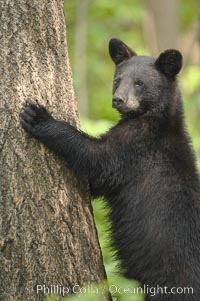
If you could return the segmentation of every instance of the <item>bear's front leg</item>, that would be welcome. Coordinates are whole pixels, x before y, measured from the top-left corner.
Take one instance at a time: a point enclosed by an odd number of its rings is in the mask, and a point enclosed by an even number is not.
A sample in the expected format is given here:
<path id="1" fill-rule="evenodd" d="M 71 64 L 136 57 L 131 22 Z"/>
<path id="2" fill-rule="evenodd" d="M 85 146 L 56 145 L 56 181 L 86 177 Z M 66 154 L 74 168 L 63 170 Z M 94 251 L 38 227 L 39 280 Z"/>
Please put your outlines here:
<path id="1" fill-rule="evenodd" d="M 25 131 L 29 133 L 33 137 L 40 141 L 50 149 L 59 155 L 63 156 L 68 164 L 68 167 L 74 170 L 78 177 L 88 178 L 89 182 L 93 182 L 97 179 L 101 178 L 104 173 L 104 162 L 106 161 L 109 166 L 113 160 L 112 156 L 109 155 L 106 150 L 107 148 L 105 138 L 104 140 L 91 137 L 84 133 L 78 130 L 67 122 L 54 119 L 44 106 L 43 106 L 38 103 L 34 103 L 31 101 L 26 101 L 20 116 L 21 124 Z M 104 181 L 106 181 L 106 177 L 103 175 Z"/>
<path id="2" fill-rule="evenodd" d="M 82 176 L 86 174 L 90 170 L 90 166 L 86 166 L 85 162 L 91 165 L 89 152 L 87 150 L 88 146 L 90 143 L 90 139 L 85 135 L 72 126 L 67 122 L 54 119 L 44 106 L 38 103 L 33 102 L 28 100 L 26 101 L 20 114 L 20 121 L 23 128 L 28 133 L 33 137 L 37 139 L 43 143 L 47 147 L 52 150 L 59 155 L 63 156 L 67 162 L 69 167 L 75 171 L 78 175 Z"/>
<path id="3" fill-rule="evenodd" d="M 110 142 L 103 138 L 95 138 L 90 136 L 85 133 L 78 130 L 67 122 L 54 119 L 44 106 L 43 106 L 38 103 L 34 103 L 31 101 L 26 101 L 20 116 L 21 124 L 25 131 L 29 133 L 33 137 L 39 140 L 50 149 L 59 155 L 63 156 L 67 163 L 69 168 L 72 169 L 79 178 L 87 178 L 90 184 L 92 194 L 96 196 L 103 195 L 113 187 L 113 172 L 118 179 L 122 175 L 121 168 L 122 165 L 119 161 L 117 155 L 113 156 L 111 149 Z"/>
<path id="4" fill-rule="evenodd" d="M 85 137 L 81 137 L 81 133 L 67 122 L 54 119 L 44 106 L 37 102 L 35 103 L 30 100 L 26 101 L 20 114 L 20 121 L 23 128 L 28 133 L 33 137 L 39 140 L 49 148 L 60 155 L 64 156 L 68 161 L 71 156 L 72 149 L 77 150 L 77 145 L 80 140 L 84 144 L 86 141 Z"/>

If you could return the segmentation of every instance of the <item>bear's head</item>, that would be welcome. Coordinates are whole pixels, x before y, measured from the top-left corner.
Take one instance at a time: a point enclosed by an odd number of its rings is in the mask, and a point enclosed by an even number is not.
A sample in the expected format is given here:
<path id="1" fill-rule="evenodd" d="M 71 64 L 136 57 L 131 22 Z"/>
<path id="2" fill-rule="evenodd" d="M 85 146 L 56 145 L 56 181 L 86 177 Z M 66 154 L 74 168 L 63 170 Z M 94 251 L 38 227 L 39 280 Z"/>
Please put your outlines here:
<path id="1" fill-rule="evenodd" d="M 176 98 L 180 95 L 176 81 L 176 77 L 182 66 L 182 56 L 180 52 L 176 50 L 167 50 L 160 54 L 158 58 L 155 58 L 147 56 L 137 56 L 137 54 L 119 39 L 111 39 L 109 43 L 109 53 L 116 67 L 113 85 L 113 101 L 112 103 L 113 107 L 123 114 L 128 114 L 133 116 L 144 115 L 152 115 L 150 116 L 158 115 L 162 112 L 166 112 L 166 109 L 172 106 L 171 102 L 176 102 Z"/>

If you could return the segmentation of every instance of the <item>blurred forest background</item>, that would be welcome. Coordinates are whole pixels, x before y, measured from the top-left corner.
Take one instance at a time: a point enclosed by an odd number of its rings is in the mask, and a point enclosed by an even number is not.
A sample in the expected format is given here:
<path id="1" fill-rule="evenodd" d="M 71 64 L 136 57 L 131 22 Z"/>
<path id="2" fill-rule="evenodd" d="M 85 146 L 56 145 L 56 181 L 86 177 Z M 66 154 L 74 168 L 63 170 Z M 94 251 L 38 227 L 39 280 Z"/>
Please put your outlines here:
<path id="1" fill-rule="evenodd" d="M 105 0 L 65 0 L 65 13 L 67 21 L 68 43 L 68 47 L 73 73 L 75 90 L 79 105 L 79 110 L 82 129 L 93 135 L 97 135 L 105 131 L 117 121 L 119 115 L 111 108 L 112 90 L 112 83 L 114 66 L 109 57 L 108 52 L 108 42 L 110 38 L 115 37 L 119 38 L 129 45 L 139 54 L 156 56 L 162 51 L 169 48 L 177 48 L 182 52 L 184 59 L 184 66 L 179 78 L 181 88 L 184 102 L 186 119 L 187 126 L 192 137 L 192 141 L 200 162 L 200 0 L 122 0 L 109 1 Z M 109 277 L 113 277 L 117 270 L 111 256 L 112 252 L 106 247 L 108 244 L 105 230 L 109 227 L 105 221 L 105 216 L 101 202 L 94 201 L 93 204 L 95 216 L 107 271 Z M 141 296 L 135 297 L 131 296 L 131 300 L 142 300 Z M 126 300 L 121 296 L 121 300 Z M 109 238 L 109 231 L 107 235 Z"/>
<path id="2" fill-rule="evenodd" d="M 101 133 L 118 119 L 118 113 L 112 109 L 111 104 L 112 80 L 113 78 L 114 66 L 109 57 L 108 52 L 108 42 L 110 38 L 115 37 L 120 38 L 131 47 L 139 54 L 156 56 L 162 51 L 168 48 L 177 48 L 183 53 L 184 59 L 184 67 L 179 77 L 184 101 L 187 124 L 193 139 L 194 146 L 200 159 L 200 47 L 200 0 L 122 0 L 109 1 L 105 0 L 65 0 L 65 12 L 67 21 L 68 35 L 67 39 L 69 51 L 73 72 L 76 95 L 79 103 L 79 111 L 82 123 L 82 127 L 95 134 Z"/>

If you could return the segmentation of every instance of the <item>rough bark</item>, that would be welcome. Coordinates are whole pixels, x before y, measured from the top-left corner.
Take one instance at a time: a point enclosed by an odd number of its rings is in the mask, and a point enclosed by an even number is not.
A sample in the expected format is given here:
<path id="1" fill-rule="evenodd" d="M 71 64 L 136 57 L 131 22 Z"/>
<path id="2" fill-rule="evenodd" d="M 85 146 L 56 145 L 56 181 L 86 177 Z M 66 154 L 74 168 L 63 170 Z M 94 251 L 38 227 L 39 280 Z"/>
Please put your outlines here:
<path id="1" fill-rule="evenodd" d="M 74 68 L 76 79 L 76 93 L 78 101 L 80 114 L 84 117 L 88 117 L 89 112 L 88 111 L 88 98 L 87 75 L 87 18 L 89 6 L 89 0 L 76 0 L 76 12 L 75 35 L 75 46 L 74 53 L 75 51 L 74 58 Z"/>
<path id="2" fill-rule="evenodd" d="M 71 71 L 68 58 L 65 23 L 62 0 L 0 0 L 0 147 L 0 300 L 10 300 L 14 298 L 22 300 L 43 300 L 43 293 L 36 294 L 36 284 L 51 286 L 55 285 L 71 287 L 75 284 L 81 284 L 91 282 L 100 282 L 105 276 L 102 259 L 93 218 L 89 196 L 59 158 L 56 157 L 35 140 L 29 137 L 21 128 L 19 122 L 19 113 L 26 98 L 37 99 L 48 107 L 55 117 L 68 120 L 74 124 L 78 125 L 77 106 L 74 96 Z M 101 300 L 108 300 L 103 295 Z"/>

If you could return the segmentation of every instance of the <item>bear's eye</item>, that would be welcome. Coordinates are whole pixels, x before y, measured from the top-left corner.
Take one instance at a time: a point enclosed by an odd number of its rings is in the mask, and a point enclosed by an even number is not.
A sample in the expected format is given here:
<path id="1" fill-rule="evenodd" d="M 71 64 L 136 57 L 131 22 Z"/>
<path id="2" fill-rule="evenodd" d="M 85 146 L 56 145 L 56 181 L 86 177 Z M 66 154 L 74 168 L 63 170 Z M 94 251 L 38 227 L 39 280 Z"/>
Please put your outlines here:
<path id="1" fill-rule="evenodd" d="M 134 82 L 135 86 L 140 87 L 141 87 L 145 84 L 140 80 L 137 80 Z"/>
<path id="2" fill-rule="evenodd" d="M 116 89 L 119 85 L 121 80 L 120 78 L 115 78 L 114 81 L 114 85 Z"/>

